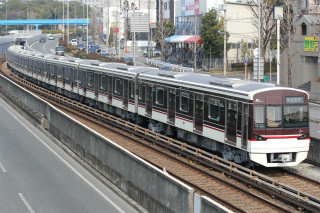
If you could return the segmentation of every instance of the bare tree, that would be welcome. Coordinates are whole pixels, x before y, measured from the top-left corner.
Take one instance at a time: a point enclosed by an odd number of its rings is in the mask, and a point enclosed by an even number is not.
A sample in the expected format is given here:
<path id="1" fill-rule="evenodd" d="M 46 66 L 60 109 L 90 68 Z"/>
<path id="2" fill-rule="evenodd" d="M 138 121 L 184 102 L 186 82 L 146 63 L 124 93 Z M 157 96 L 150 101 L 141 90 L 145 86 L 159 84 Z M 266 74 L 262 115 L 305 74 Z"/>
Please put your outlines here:
<path id="1" fill-rule="evenodd" d="M 284 0 L 284 5 L 285 3 L 284 9 L 283 20 L 281 20 L 281 28 L 284 33 L 281 37 L 281 44 L 286 54 L 287 58 L 288 71 L 287 69 L 288 86 L 292 88 L 292 58 L 294 57 L 295 53 L 293 49 L 292 48 L 292 43 L 294 36 L 295 32 L 293 27 L 294 21 L 294 17 L 292 11 L 293 0 Z"/>
<path id="2" fill-rule="evenodd" d="M 260 20 L 260 32 L 261 38 L 260 36 L 261 52 L 261 57 L 264 57 L 268 48 L 268 45 L 271 38 L 275 35 L 276 31 L 276 20 L 274 20 L 273 15 L 273 7 L 277 5 L 278 1 L 276 0 L 253 0 L 253 4 L 250 7 L 254 15 L 253 22 L 254 25 L 258 31 L 259 21 L 258 16 L 259 10 L 258 11 L 259 1 L 261 4 L 260 9 L 261 7 Z"/>

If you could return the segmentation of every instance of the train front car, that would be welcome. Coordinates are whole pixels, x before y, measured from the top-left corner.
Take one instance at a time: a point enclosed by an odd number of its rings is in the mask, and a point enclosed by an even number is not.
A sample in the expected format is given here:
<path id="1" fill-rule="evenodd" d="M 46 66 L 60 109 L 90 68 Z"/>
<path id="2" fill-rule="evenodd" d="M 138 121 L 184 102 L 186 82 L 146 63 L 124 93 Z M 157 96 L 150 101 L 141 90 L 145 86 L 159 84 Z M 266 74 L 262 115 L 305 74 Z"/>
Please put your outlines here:
<path id="1" fill-rule="evenodd" d="M 294 166 L 302 162 L 307 156 L 309 148 L 310 142 L 308 118 L 308 94 L 304 91 L 288 88 L 276 88 L 264 91 L 253 94 L 252 99 L 252 122 L 250 146 L 250 159 L 264 166 L 269 167 Z"/>

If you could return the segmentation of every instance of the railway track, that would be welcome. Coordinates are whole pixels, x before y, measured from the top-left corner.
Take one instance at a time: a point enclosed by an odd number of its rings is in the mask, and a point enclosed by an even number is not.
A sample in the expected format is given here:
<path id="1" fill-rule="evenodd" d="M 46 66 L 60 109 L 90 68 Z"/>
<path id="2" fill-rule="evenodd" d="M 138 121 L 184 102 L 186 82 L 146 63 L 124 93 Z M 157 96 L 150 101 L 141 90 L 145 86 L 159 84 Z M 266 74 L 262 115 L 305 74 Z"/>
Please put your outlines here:
<path id="1" fill-rule="evenodd" d="M 116 132 L 124 137 L 128 137 L 137 142 L 135 144 L 127 142 L 120 144 L 125 148 L 141 157 L 160 168 L 164 169 L 171 175 L 183 181 L 194 188 L 198 193 L 206 195 L 237 212 L 290 212 L 300 210 L 312 212 L 320 212 L 320 199 L 316 195 L 307 193 L 283 183 L 278 180 L 252 170 L 240 166 L 182 142 L 172 139 L 136 125 L 129 122 L 79 103 L 52 92 L 46 90 L 20 78 L 14 75 L 6 75 L 12 78 L 15 82 L 49 100 L 53 104 L 63 108 L 76 117 L 97 131 L 105 132 L 107 128 Z M 120 141 L 119 136 L 115 136 L 113 140 Z M 114 126 L 123 130 L 121 134 Z"/>

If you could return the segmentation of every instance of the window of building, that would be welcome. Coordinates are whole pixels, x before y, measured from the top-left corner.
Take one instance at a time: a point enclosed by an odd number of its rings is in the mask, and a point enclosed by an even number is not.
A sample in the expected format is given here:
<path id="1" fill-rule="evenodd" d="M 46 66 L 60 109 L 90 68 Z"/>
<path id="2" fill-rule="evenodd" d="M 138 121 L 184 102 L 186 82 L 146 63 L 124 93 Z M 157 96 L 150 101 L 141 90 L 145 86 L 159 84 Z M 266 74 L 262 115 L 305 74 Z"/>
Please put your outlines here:
<path id="1" fill-rule="evenodd" d="M 302 31 L 302 35 L 307 35 L 307 27 L 305 23 L 302 23 L 301 27 Z"/>
<path id="2" fill-rule="evenodd" d="M 168 9 L 167 4 L 167 2 L 165 2 L 164 5 L 164 10 L 167 10 Z"/>

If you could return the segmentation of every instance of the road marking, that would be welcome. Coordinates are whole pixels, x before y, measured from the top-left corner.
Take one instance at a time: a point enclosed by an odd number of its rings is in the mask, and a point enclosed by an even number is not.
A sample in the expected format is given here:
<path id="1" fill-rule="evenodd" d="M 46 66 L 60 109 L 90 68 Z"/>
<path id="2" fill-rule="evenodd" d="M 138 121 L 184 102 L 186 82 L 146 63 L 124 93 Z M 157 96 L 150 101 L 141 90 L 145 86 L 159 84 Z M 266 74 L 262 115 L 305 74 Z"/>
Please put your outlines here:
<path id="1" fill-rule="evenodd" d="M 68 167 L 85 182 L 94 190 L 104 199 L 117 209 L 118 212 L 125 213 L 125 211 L 123 210 L 116 204 L 111 200 L 101 191 L 95 186 L 71 165 L 65 160 L 56 152 L 40 138 L 30 129 L 23 123 L 13 114 L 9 111 L 10 110 L 3 106 L 2 107 L 13 117 L 23 126 L 36 138 L 48 149 Z"/>
<path id="2" fill-rule="evenodd" d="M 1 170 L 5 173 L 7 172 L 5 168 L 4 167 L 0 161 L 0 166 Z"/>
<path id="3" fill-rule="evenodd" d="M 22 194 L 23 193 L 18 193 L 21 199 L 24 203 L 28 209 L 30 213 L 35 213 L 35 212 L 29 203 L 26 199 Z"/>

